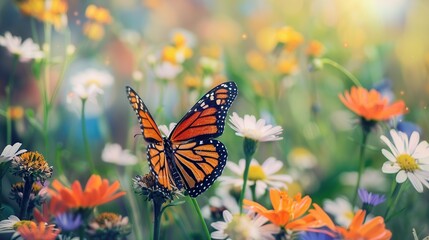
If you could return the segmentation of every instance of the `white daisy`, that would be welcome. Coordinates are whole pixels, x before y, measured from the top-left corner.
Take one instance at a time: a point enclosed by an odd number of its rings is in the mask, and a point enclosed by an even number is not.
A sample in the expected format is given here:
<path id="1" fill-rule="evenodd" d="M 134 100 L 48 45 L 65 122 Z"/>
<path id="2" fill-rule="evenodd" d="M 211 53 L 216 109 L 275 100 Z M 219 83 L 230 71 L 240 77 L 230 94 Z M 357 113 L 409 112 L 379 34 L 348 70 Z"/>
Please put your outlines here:
<path id="1" fill-rule="evenodd" d="M 10 233 L 15 232 L 15 230 L 14 225 L 22 220 L 19 219 L 19 218 L 13 215 L 12 215 L 8 217 L 9 218 L 1 221 L 0 222 L 0 233 Z"/>
<path id="2" fill-rule="evenodd" d="M 377 191 L 384 191 L 388 186 L 388 182 L 385 175 L 377 169 L 371 168 L 366 168 L 362 174 L 360 186 L 363 188 L 370 190 Z M 351 172 L 344 172 L 339 175 L 339 179 L 341 184 L 347 186 L 352 187 L 356 185 L 358 174 L 355 170 Z"/>
<path id="3" fill-rule="evenodd" d="M 245 115 L 244 118 L 239 117 L 237 113 L 234 112 L 230 118 L 230 125 L 233 130 L 236 131 L 236 135 L 243 137 L 252 139 L 259 142 L 274 141 L 280 140 L 283 138 L 278 136 L 278 135 L 282 134 L 283 129 L 279 126 L 266 125 L 265 119 L 260 119 L 256 122 L 256 117 L 252 115 Z"/>
<path id="4" fill-rule="evenodd" d="M 227 210 L 231 212 L 239 212 L 239 206 L 237 201 L 231 194 L 231 189 L 223 187 L 218 187 L 220 188 L 216 188 L 216 191 L 215 196 L 213 196 L 209 198 L 209 203 L 201 209 L 203 216 L 207 219 L 211 219 L 212 215 L 218 214 L 220 210 Z M 240 194 L 240 191 L 236 193 Z"/>
<path id="5" fill-rule="evenodd" d="M 348 227 L 350 224 L 354 216 L 354 212 L 351 203 L 343 197 L 339 197 L 334 200 L 325 200 L 323 204 L 323 209 L 328 213 L 333 216 L 336 223 L 344 227 Z"/>
<path id="6" fill-rule="evenodd" d="M 73 91 L 79 98 L 84 99 L 93 99 L 99 94 L 103 94 L 105 88 L 111 86 L 114 80 L 111 74 L 105 71 L 100 70 L 91 68 L 83 71 L 75 75 L 70 79 L 72 85 Z"/>
<path id="7" fill-rule="evenodd" d="M 248 186 L 256 185 L 256 196 L 259 197 L 263 195 L 269 187 L 278 188 L 287 188 L 287 183 L 291 183 L 293 180 L 291 176 L 284 174 L 274 174 L 281 170 L 283 166 L 283 162 L 273 157 L 269 157 L 261 166 L 254 158 L 250 163 L 248 179 Z M 226 166 L 237 176 L 222 176 L 218 179 L 221 181 L 221 184 L 230 185 L 241 188 L 243 184 L 243 177 L 245 166 L 245 159 L 240 159 L 238 165 L 232 162 L 228 162 Z"/>
<path id="8" fill-rule="evenodd" d="M 104 162 L 107 162 L 125 166 L 126 165 L 133 165 L 137 163 L 137 157 L 132 154 L 126 149 L 122 149 L 122 147 L 118 144 L 114 143 L 114 144 L 107 143 L 104 148 L 102 152 L 102 156 L 101 157 Z"/>
<path id="9" fill-rule="evenodd" d="M 418 132 L 413 132 L 408 140 L 407 134 L 392 129 L 390 133 L 392 140 L 391 142 L 386 136 L 383 135 L 379 138 L 389 147 L 390 151 L 382 148 L 382 154 L 390 161 L 386 161 L 381 168 L 384 173 L 391 174 L 397 173 L 396 178 L 397 183 L 404 183 L 408 178 L 418 192 L 423 192 L 423 185 L 429 189 L 429 145 L 427 141 L 419 142 L 420 136 Z"/>
<path id="10" fill-rule="evenodd" d="M 165 125 L 161 125 L 158 127 L 162 134 L 166 137 L 168 137 L 173 129 L 174 129 L 177 124 L 178 123 L 173 122 L 171 123 L 170 123 L 168 127 Z"/>
<path id="11" fill-rule="evenodd" d="M 155 66 L 154 71 L 155 75 L 160 79 L 171 80 L 175 78 L 178 74 L 182 72 L 183 67 L 180 65 L 173 64 L 165 61 Z"/>
<path id="12" fill-rule="evenodd" d="M 258 240 L 275 240 L 273 234 L 277 234 L 280 230 L 280 228 L 274 224 L 268 223 L 268 219 L 260 215 L 250 212 L 245 215 L 241 215 L 237 214 L 233 215 L 229 211 L 225 210 L 223 213 L 224 221 L 218 221 L 211 224 L 211 226 L 217 230 L 211 233 L 211 237 L 214 239 L 226 239 L 230 240 L 235 239 Z"/>
<path id="13" fill-rule="evenodd" d="M 2 152 L 0 156 L 0 163 L 5 162 L 11 160 L 15 157 L 27 151 L 28 150 L 23 149 L 19 150 L 22 144 L 18 142 L 13 145 L 7 145 Z"/>
<path id="14" fill-rule="evenodd" d="M 3 46 L 8 49 L 9 52 L 19 57 L 20 62 L 26 62 L 32 59 L 39 59 L 43 57 L 43 53 L 40 49 L 39 45 L 35 44 L 32 39 L 28 38 L 23 42 L 22 41 L 21 37 L 15 36 L 13 36 L 10 32 L 6 32 L 4 36 L 0 36 L 0 45 Z"/>

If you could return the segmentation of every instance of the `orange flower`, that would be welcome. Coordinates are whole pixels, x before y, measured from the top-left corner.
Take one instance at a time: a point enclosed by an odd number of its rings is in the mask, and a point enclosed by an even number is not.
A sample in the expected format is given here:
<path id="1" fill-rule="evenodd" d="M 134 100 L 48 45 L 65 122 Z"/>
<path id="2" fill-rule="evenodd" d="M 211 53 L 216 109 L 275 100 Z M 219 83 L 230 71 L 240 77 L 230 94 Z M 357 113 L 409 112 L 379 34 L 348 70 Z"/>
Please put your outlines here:
<path id="1" fill-rule="evenodd" d="M 344 96 L 340 94 L 339 97 L 345 106 L 355 113 L 363 118 L 368 121 L 375 121 L 388 120 L 394 116 L 402 114 L 406 112 L 406 108 L 405 103 L 401 100 L 397 101 L 393 104 L 389 105 L 387 98 L 381 96 L 379 92 L 373 89 L 369 91 L 362 87 L 352 87 L 350 93 L 345 91 Z"/>
<path id="2" fill-rule="evenodd" d="M 100 41 L 104 36 L 105 32 L 104 27 L 102 24 L 95 22 L 86 22 L 83 27 L 83 31 L 86 36 L 91 40 L 96 41 Z"/>
<path id="3" fill-rule="evenodd" d="M 288 58 L 290 59 L 283 59 L 279 61 L 276 67 L 277 67 L 277 70 L 280 74 L 287 75 L 294 73 L 297 69 L 298 68 L 296 59 L 292 58 Z"/>
<path id="4" fill-rule="evenodd" d="M 53 181 L 52 185 L 55 190 L 50 189 L 48 190 L 51 197 L 51 201 L 62 202 L 66 207 L 71 208 L 92 208 L 104 204 L 122 196 L 125 195 L 125 191 L 115 192 L 120 188 L 120 183 L 116 180 L 110 187 L 107 179 L 103 179 L 98 175 L 93 174 L 89 179 L 83 191 L 81 184 L 77 180 L 72 184 L 71 188 L 67 188 L 62 185 L 59 181 L 55 180 Z"/>
<path id="5" fill-rule="evenodd" d="M 98 23 L 105 24 L 109 24 L 112 22 L 112 18 L 109 11 L 105 8 L 101 7 L 98 7 L 92 4 L 88 6 L 85 12 L 85 16 L 89 19 L 94 21 Z"/>
<path id="6" fill-rule="evenodd" d="M 28 240 L 52 240 L 56 239 L 56 238 L 61 231 L 58 229 L 54 228 L 54 225 L 48 225 L 44 222 L 40 222 L 38 225 L 31 221 L 29 225 L 24 225 L 20 226 L 17 230 L 22 238 Z"/>
<path id="7" fill-rule="evenodd" d="M 66 13 L 68 9 L 68 4 L 66 0 L 52 0 L 48 2 L 43 0 L 24 0 L 20 1 L 16 1 L 17 5 L 20 10 L 22 14 L 27 15 L 34 17 L 38 20 L 54 24 L 55 28 L 59 29 L 67 25 L 67 18 Z"/>
<path id="8" fill-rule="evenodd" d="M 310 210 L 310 214 L 321 223 L 342 236 L 342 239 L 355 240 L 389 240 L 392 235 L 391 231 L 385 228 L 385 224 L 383 218 L 379 216 L 372 219 L 366 223 L 364 223 L 365 216 L 366 212 L 363 210 L 358 210 L 351 222 L 350 226 L 346 230 L 346 228 L 335 225 L 330 218 L 322 208 L 316 204 L 313 204 L 314 208 L 313 210 Z"/>
<path id="9" fill-rule="evenodd" d="M 278 30 L 277 29 L 276 39 L 277 37 L 277 42 L 280 43 L 285 44 L 285 49 L 290 52 L 296 49 L 304 40 L 303 36 L 292 28 L 290 27 L 284 27 Z"/>
<path id="10" fill-rule="evenodd" d="M 307 230 L 310 228 L 320 227 L 321 226 L 320 222 L 315 222 L 313 217 L 308 215 L 307 216 L 303 216 L 307 211 L 311 204 L 311 199 L 308 195 L 302 198 L 300 192 L 293 198 L 288 196 L 287 192 L 274 189 L 270 189 L 270 197 L 272 205 L 274 209 L 272 210 L 268 210 L 264 207 L 258 203 L 251 201 L 245 199 L 243 202 L 246 208 L 248 208 L 262 215 L 268 219 L 273 223 L 278 226 L 283 227 L 287 230 L 298 231 Z"/>
<path id="11" fill-rule="evenodd" d="M 308 45 L 306 50 L 306 54 L 310 57 L 317 57 L 321 56 L 324 50 L 324 47 L 319 41 L 313 40 Z"/>

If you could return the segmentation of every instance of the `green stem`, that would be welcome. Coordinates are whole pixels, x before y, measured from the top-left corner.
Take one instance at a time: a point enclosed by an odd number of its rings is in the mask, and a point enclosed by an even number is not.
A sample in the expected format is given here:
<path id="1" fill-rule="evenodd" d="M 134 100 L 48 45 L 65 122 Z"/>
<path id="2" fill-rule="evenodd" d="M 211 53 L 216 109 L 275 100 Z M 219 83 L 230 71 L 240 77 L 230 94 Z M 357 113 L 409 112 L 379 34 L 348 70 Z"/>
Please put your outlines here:
<path id="1" fill-rule="evenodd" d="M 389 198 L 388 202 L 388 206 L 384 215 L 385 220 L 386 224 L 392 217 L 392 214 L 390 214 L 392 210 L 393 209 L 395 208 L 400 195 L 403 190 L 402 185 L 403 184 L 399 184 L 394 180 L 395 187 L 394 188 L 390 197 Z"/>
<path id="2" fill-rule="evenodd" d="M 12 144 L 12 123 L 10 107 L 11 107 L 11 101 L 13 86 L 13 82 L 14 84 L 13 78 L 16 68 L 19 59 L 19 55 L 14 55 L 13 60 L 12 67 L 12 71 L 9 77 L 8 84 L 6 88 L 6 125 L 7 129 L 6 140 L 6 144 Z"/>
<path id="3" fill-rule="evenodd" d="M 85 151 L 87 160 L 89 161 L 92 172 L 93 173 L 97 173 L 97 171 L 96 169 L 91 155 L 90 148 L 87 136 L 86 126 L 85 115 L 85 110 L 86 100 L 88 99 L 82 99 L 81 121 L 82 129 L 82 133 L 84 144 Z"/>
<path id="4" fill-rule="evenodd" d="M 195 198 L 190 197 L 191 200 L 195 210 L 196 210 L 197 213 L 200 221 L 202 225 L 204 231 L 205 237 L 205 239 L 209 240 L 211 239 L 210 234 L 210 233 L 207 226 L 201 211 L 199 206 L 198 203 Z"/>
<path id="5" fill-rule="evenodd" d="M 255 184 L 251 185 L 250 187 L 252 196 L 252 200 L 255 201 L 256 201 L 256 181 Z"/>
<path id="6" fill-rule="evenodd" d="M 361 87 L 362 85 L 359 81 L 354 75 L 341 65 L 338 63 L 330 59 L 326 58 L 321 58 L 320 61 L 321 63 L 330 65 L 331 66 L 335 68 L 341 72 L 345 75 L 352 81 L 354 85 Z"/>
<path id="7" fill-rule="evenodd" d="M 62 66 L 58 82 L 55 87 L 49 103 L 49 106 L 52 106 L 58 94 L 60 87 L 61 86 L 64 79 L 64 76 L 67 69 L 69 65 L 72 58 L 72 55 L 69 54 L 66 49 L 64 64 Z M 66 31 L 65 45 L 68 47 L 70 43 L 70 31 Z"/>
<path id="8" fill-rule="evenodd" d="M 131 175 L 132 173 L 131 174 L 132 167 L 126 166 L 125 173 L 126 174 L 122 174 L 118 171 L 117 167 L 117 175 L 120 176 L 124 176 L 122 182 L 123 182 L 122 186 L 126 187 L 125 191 L 127 192 L 126 196 L 129 202 L 129 204 L 131 208 L 131 214 L 133 218 L 133 223 L 132 225 L 136 239 L 143 239 L 142 230 L 141 232 L 142 228 L 138 225 L 142 222 L 138 213 L 140 212 L 135 199 L 135 194 L 131 194 L 132 190 L 130 187 L 131 186 L 127 181 Z"/>
<path id="9" fill-rule="evenodd" d="M 51 30 L 52 26 L 48 23 L 45 23 L 44 28 L 44 40 L 45 42 L 43 47 L 45 60 L 44 69 L 44 81 L 42 81 L 43 109 L 43 131 L 45 148 L 46 154 L 49 154 L 49 145 L 48 126 L 49 114 L 50 106 L 48 93 L 49 95 L 50 75 L 50 70 L 51 36 Z"/>
<path id="10" fill-rule="evenodd" d="M 20 207 L 19 219 L 23 220 L 27 220 L 27 210 L 29 202 L 30 199 L 29 199 L 33 183 L 33 181 L 30 177 L 26 177 L 25 180 L 23 194 L 22 201 Z"/>
<path id="11" fill-rule="evenodd" d="M 248 138 L 244 138 L 243 145 L 243 149 L 245 157 L 245 167 L 243 175 L 243 185 L 242 187 L 240 196 L 239 201 L 240 215 L 243 211 L 243 202 L 245 194 L 247 183 L 249 171 L 250 164 L 254 153 L 255 153 L 257 145 L 257 141 Z"/>
<path id="12" fill-rule="evenodd" d="M 153 201 L 154 207 L 154 227 L 153 240 L 159 240 L 160 234 L 160 224 L 162 212 L 161 210 L 162 204 L 160 201 Z"/>
<path id="13" fill-rule="evenodd" d="M 352 206 L 355 206 L 358 194 L 358 190 L 360 186 L 361 178 L 364 171 L 365 166 L 364 153 L 366 145 L 367 137 L 368 139 L 369 132 L 365 130 L 363 130 L 362 142 L 361 143 L 360 147 L 359 162 L 358 177 L 355 190 L 354 193 L 353 202 Z"/>

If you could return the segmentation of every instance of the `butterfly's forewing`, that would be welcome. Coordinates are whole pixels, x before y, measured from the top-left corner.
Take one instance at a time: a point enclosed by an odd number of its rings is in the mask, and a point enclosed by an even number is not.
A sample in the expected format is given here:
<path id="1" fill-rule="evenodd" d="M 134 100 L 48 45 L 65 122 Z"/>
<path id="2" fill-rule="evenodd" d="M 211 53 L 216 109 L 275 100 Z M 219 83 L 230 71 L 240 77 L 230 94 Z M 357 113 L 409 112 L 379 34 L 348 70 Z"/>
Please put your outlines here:
<path id="1" fill-rule="evenodd" d="M 127 86 L 126 90 L 129 101 L 133 109 L 137 115 L 140 125 L 143 136 L 146 141 L 150 143 L 162 143 L 163 139 L 161 133 L 143 101 L 135 91 L 131 88 Z"/>
<path id="2" fill-rule="evenodd" d="M 196 141 L 203 139 L 215 138 L 219 136 L 223 133 L 227 112 L 237 95 L 237 85 L 233 82 L 227 82 L 219 85 L 208 92 L 193 106 L 172 131 L 169 138 L 173 142 L 185 142 Z"/>
<path id="3" fill-rule="evenodd" d="M 194 142 L 179 144 L 172 147 L 175 149 L 174 154 L 174 161 L 177 171 L 180 176 L 183 183 L 188 192 L 191 197 L 196 197 L 209 188 L 213 183 L 221 174 L 225 166 L 227 158 L 227 152 L 225 146 L 219 141 L 211 139 L 201 140 Z"/>

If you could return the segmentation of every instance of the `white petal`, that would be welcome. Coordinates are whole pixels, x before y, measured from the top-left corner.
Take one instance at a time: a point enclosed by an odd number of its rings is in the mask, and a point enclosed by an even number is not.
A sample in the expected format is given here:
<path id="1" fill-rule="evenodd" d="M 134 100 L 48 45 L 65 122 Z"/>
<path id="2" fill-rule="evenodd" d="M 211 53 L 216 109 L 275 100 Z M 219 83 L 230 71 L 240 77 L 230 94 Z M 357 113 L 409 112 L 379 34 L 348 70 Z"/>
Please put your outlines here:
<path id="1" fill-rule="evenodd" d="M 398 151 L 394 145 L 392 143 L 386 136 L 382 135 L 381 137 L 380 135 L 380 138 L 390 149 L 393 154 L 393 155 L 397 156 L 398 155 Z"/>
<path id="2" fill-rule="evenodd" d="M 398 151 L 398 153 L 405 153 L 404 144 L 402 137 L 400 136 L 400 132 L 396 132 L 398 131 L 392 129 L 390 132 L 393 142 Z"/>
<path id="3" fill-rule="evenodd" d="M 389 174 L 398 172 L 400 169 L 399 165 L 397 164 L 395 164 L 389 161 L 388 161 L 384 163 L 382 167 L 382 172 L 385 173 Z"/>
<path id="4" fill-rule="evenodd" d="M 224 239 L 228 237 L 229 236 L 222 231 L 216 231 L 211 233 L 211 237 L 214 239 Z"/>
<path id="5" fill-rule="evenodd" d="M 406 181 L 407 177 L 407 175 L 405 171 L 403 170 L 401 170 L 401 172 L 400 170 L 396 176 L 396 182 L 398 183 L 402 183 Z"/>
<path id="6" fill-rule="evenodd" d="M 415 173 L 409 172 L 407 174 L 408 178 L 414 187 L 419 193 L 423 192 L 423 188 L 422 184 L 419 180 L 414 174 Z"/>
<path id="7" fill-rule="evenodd" d="M 222 230 L 226 228 L 229 225 L 225 222 L 219 221 L 215 222 L 214 222 L 210 225 L 214 228 L 218 230 Z"/>
<path id="8" fill-rule="evenodd" d="M 228 210 L 224 210 L 226 211 L 223 211 L 223 216 L 225 220 L 226 223 L 230 223 L 232 221 L 233 217 L 231 213 L 231 212 L 228 211 Z"/>
<path id="9" fill-rule="evenodd" d="M 428 180 L 425 179 L 424 176 L 420 175 L 416 173 L 415 175 L 418 179 L 425 187 L 429 189 L 429 184 Z"/>
<path id="10" fill-rule="evenodd" d="M 266 175 L 270 175 L 277 172 L 283 167 L 283 163 L 282 162 L 277 160 L 277 159 L 273 157 L 269 157 L 262 165 L 263 170 Z"/>
<path id="11" fill-rule="evenodd" d="M 388 160 L 392 162 L 396 162 L 397 160 L 395 156 L 390 152 L 385 149 L 382 149 L 382 153 Z"/>
<path id="12" fill-rule="evenodd" d="M 413 155 L 412 154 L 414 153 L 415 149 L 417 146 L 419 142 L 420 136 L 418 132 L 414 131 L 413 132 L 410 137 L 409 144 L 409 154 Z"/>
<path id="13" fill-rule="evenodd" d="M 242 175 L 244 171 L 244 167 L 242 168 L 240 168 L 242 167 L 233 162 L 228 161 L 226 166 L 227 166 L 228 170 L 229 169 L 237 175 L 241 176 Z"/>
<path id="14" fill-rule="evenodd" d="M 273 175 L 271 176 L 270 176 L 266 179 L 271 180 L 285 182 L 289 182 L 287 183 L 293 182 L 293 178 L 291 176 L 287 175 Z"/>

